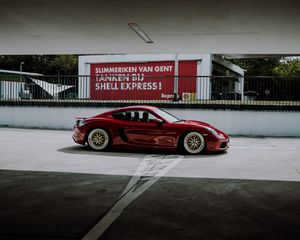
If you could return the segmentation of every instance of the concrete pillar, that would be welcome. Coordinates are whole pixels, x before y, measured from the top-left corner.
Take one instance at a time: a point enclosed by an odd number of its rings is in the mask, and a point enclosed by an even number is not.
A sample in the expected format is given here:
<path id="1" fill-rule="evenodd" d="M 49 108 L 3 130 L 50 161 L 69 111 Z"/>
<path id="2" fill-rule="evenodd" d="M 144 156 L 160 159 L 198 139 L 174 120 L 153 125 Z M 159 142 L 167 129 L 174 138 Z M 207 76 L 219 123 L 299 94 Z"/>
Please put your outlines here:
<path id="1" fill-rule="evenodd" d="M 175 74 L 174 81 L 174 100 L 177 100 L 178 98 L 178 81 L 179 69 L 179 65 L 178 54 L 175 54 L 175 63 L 174 76 Z"/>
<path id="2" fill-rule="evenodd" d="M 82 58 L 79 57 L 79 65 L 78 72 L 80 76 L 79 75 L 78 82 L 78 98 L 83 99 L 89 99 L 90 97 L 90 80 L 91 80 L 89 76 L 90 74 L 90 64 L 89 62 L 85 62 Z"/>
<path id="3" fill-rule="evenodd" d="M 211 54 L 203 54 L 202 60 L 198 61 L 197 70 L 197 76 L 199 76 L 197 79 L 197 99 L 200 100 L 207 100 L 211 99 L 211 85 L 212 65 L 212 59 Z"/>
<path id="4" fill-rule="evenodd" d="M 244 75 L 243 75 L 239 77 L 240 89 L 241 96 L 241 100 L 244 101 Z"/>

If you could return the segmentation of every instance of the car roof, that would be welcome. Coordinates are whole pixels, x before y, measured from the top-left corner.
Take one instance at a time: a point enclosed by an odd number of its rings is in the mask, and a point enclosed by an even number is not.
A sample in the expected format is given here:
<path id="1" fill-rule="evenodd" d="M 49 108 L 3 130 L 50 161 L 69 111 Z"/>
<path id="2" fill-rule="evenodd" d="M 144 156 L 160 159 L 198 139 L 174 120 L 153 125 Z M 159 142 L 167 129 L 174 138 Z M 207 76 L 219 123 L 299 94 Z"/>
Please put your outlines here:
<path id="1" fill-rule="evenodd" d="M 167 122 L 169 121 L 166 118 L 156 111 L 159 108 L 155 106 L 145 105 L 133 105 L 135 106 L 130 106 L 118 108 L 115 109 L 98 115 L 93 117 L 94 118 L 110 118 L 115 116 L 112 116 L 116 113 L 120 112 L 133 111 L 150 111 L 150 113 L 157 117 L 161 118 Z"/>
<path id="2" fill-rule="evenodd" d="M 144 105 L 133 105 L 135 106 L 122 107 L 114 110 L 111 112 L 122 111 L 126 111 L 139 109 L 140 110 L 153 110 L 158 108 L 154 106 Z"/>
<path id="3" fill-rule="evenodd" d="M 124 111 L 137 110 L 145 111 L 146 110 L 153 110 L 158 108 L 154 106 L 142 105 L 135 105 L 133 106 L 123 107 L 119 108 L 106 112 L 100 114 L 93 117 L 94 118 L 103 117 L 107 117 L 107 116 L 116 112 Z"/>

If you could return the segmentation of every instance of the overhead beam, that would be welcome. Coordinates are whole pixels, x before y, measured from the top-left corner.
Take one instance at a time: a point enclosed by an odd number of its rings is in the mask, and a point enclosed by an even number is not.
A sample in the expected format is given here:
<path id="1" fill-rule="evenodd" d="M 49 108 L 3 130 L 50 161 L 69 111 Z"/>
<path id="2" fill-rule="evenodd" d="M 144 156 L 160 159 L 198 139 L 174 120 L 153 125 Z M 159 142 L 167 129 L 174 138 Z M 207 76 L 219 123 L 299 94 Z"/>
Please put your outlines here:
<path id="1" fill-rule="evenodd" d="M 143 0 L 112 1 L 102 0 L 67 0 L 63 1 L 55 0 L 46 0 L 42 1 L 32 0 L 23 1 L 11 0 L 2 0 L 0 7 L 0 54 L 86 54 L 119 53 L 202 53 L 229 54 L 287 54 L 300 55 L 300 2 L 293 0 L 278 1 L 264 0 L 209 0 L 205 1 L 193 0 L 186 1 L 176 0 L 147 1 Z M 136 23 L 151 39 L 154 43 L 148 44 L 132 30 L 128 23 Z"/>

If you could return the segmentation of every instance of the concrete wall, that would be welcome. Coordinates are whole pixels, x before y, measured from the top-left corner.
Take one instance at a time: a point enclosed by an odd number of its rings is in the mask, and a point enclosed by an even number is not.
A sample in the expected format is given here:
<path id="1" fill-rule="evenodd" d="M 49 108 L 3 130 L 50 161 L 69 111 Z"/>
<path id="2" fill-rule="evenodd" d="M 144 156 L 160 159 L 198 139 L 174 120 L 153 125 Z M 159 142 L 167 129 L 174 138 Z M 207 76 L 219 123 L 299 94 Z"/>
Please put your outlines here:
<path id="1" fill-rule="evenodd" d="M 232 135 L 261 136 L 289 136 L 300 137 L 300 112 L 275 112 L 235 111 L 211 110 L 200 110 L 166 109 L 166 110 L 182 119 L 194 119 L 208 122 Z M 53 108 L 31 107 L 0 107 L 0 126 L 39 128 L 64 129 L 72 129 L 75 122 L 75 116 L 92 116 L 111 109 L 105 108 L 99 109 L 93 108 Z"/>

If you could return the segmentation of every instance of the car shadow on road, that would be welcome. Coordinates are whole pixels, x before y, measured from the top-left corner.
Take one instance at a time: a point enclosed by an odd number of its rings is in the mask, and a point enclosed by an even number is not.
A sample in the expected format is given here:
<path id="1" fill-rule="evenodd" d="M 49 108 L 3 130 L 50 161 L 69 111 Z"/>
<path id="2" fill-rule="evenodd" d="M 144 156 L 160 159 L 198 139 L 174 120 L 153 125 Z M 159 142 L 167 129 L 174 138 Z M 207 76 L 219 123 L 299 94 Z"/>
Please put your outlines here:
<path id="1" fill-rule="evenodd" d="M 79 154 L 83 155 L 104 156 L 109 156 L 128 157 L 133 156 L 133 155 L 137 157 L 141 156 L 142 157 L 146 155 L 152 154 L 165 155 L 183 155 L 188 158 L 199 158 L 206 157 L 204 158 L 211 157 L 215 157 L 215 156 L 227 154 L 227 152 L 226 151 L 218 152 L 207 152 L 202 154 L 192 155 L 179 153 L 178 151 L 171 151 L 152 149 L 146 149 L 148 150 L 142 149 L 113 149 L 109 151 L 94 151 L 90 149 L 86 146 L 79 145 L 75 145 L 73 146 L 65 147 L 57 150 L 58 152 L 62 152 L 68 154 Z"/>

